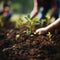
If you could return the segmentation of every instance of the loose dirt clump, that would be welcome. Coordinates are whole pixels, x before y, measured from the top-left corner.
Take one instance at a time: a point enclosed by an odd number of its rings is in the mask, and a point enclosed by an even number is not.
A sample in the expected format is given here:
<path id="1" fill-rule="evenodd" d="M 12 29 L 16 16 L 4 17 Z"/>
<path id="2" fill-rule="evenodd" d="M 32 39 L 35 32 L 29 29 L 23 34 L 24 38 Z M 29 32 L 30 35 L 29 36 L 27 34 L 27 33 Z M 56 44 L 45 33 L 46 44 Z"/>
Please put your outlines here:
<path id="1" fill-rule="evenodd" d="M 23 28 L 22 31 L 23 29 L 22 33 L 20 28 L 15 28 L 13 25 L 12 28 L 11 27 L 9 28 L 10 25 L 8 23 L 8 27 L 7 28 L 5 24 L 5 26 L 0 28 L 0 60 L 60 60 L 60 56 L 59 58 L 60 54 L 60 34 L 58 33 L 53 33 L 51 37 L 46 36 L 48 35 L 44 35 L 32 34 L 32 33 L 28 35 L 27 36 L 26 31 L 25 33 Z M 59 30 L 58 28 L 57 30 Z M 12 25 L 14 24 L 11 24 Z"/>

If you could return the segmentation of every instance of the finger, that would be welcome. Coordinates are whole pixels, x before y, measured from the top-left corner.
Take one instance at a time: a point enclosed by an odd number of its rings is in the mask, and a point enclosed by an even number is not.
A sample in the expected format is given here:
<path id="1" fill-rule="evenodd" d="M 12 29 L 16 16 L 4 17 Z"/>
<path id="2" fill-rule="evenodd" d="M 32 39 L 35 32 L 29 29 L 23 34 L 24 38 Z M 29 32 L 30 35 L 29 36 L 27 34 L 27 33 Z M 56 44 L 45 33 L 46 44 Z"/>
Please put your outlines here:
<path id="1" fill-rule="evenodd" d="M 41 32 L 37 33 L 40 35 L 41 35 Z"/>
<path id="2" fill-rule="evenodd" d="M 36 33 L 40 32 L 39 31 L 39 30 L 40 29 L 36 30 Z"/>

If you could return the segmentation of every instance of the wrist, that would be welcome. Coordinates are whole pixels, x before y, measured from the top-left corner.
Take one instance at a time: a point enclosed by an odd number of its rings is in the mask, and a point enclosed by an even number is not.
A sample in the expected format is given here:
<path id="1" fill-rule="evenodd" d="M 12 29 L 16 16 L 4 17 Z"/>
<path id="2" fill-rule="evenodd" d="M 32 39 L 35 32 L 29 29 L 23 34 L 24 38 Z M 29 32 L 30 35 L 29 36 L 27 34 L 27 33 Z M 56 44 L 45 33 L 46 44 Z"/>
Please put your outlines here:
<path id="1" fill-rule="evenodd" d="M 47 27 L 45 27 L 45 31 L 48 32 L 49 30 L 49 28 Z"/>

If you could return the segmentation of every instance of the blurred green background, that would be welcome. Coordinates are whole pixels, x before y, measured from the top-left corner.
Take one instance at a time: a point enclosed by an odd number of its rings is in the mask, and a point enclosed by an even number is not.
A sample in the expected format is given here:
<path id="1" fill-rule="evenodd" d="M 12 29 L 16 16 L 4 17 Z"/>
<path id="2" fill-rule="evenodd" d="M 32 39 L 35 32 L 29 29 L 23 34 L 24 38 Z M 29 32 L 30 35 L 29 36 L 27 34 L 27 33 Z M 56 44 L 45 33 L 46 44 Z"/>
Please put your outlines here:
<path id="1" fill-rule="evenodd" d="M 24 16 L 23 17 L 31 13 L 32 10 L 34 5 L 33 0 L 7 0 L 11 2 L 11 9 L 13 13 L 14 16 L 11 17 L 13 17 L 12 20 L 14 19 L 15 20 L 16 19 L 17 21 L 18 17 Z M 2 3 L 2 0 L 0 0 L 0 3 Z M 58 0 L 59 1 L 60 3 L 60 0 Z"/>
<path id="2" fill-rule="evenodd" d="M 7 0 L 11 2 L 11 8 L 14 14 L 15 13 L 19 13 L 17 14 L 21 13 L 19 14 L 23 13 L 22 14 L 30 13 L 33 8 L 33 0 Z M 0 0 L 0 4 L 2 1 L 3 0 Z"/>

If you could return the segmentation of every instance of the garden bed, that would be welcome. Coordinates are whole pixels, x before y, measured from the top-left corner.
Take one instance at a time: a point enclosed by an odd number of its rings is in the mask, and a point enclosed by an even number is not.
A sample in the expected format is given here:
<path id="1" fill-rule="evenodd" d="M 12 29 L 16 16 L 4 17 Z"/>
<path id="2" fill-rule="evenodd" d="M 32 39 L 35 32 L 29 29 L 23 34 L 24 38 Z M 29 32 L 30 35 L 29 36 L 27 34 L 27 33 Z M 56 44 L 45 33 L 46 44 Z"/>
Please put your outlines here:
<path id="1" fill-rule="evenodd" d="M 59 34 L 60 29 L 58 29 L 54 30 L 54 33 L 50 34 L 49 33 L 44 35 L 40 35 L 32 33 L 31 34 L 27 34 L 26 31 L 27 27 L 25 26 L 22 28 L 15 28 L 14 24 L 15 26 L 15 24 L 10 22 L 10 24 L 8 23 L 7 25 L 6 22 L 4 26 L 0 28 L 0 60 L 60 60 L 60 32 Z M 35 28 L 36 30 L 36 27 Z"/>

